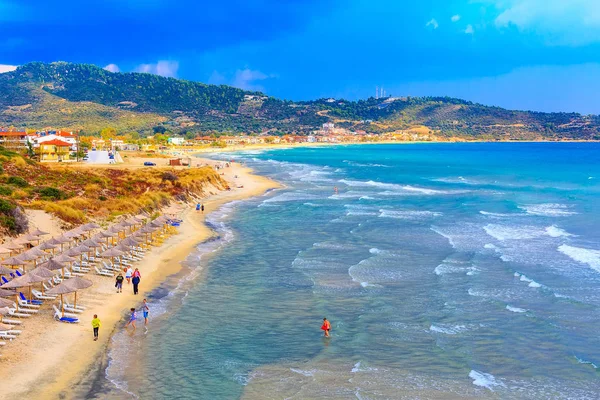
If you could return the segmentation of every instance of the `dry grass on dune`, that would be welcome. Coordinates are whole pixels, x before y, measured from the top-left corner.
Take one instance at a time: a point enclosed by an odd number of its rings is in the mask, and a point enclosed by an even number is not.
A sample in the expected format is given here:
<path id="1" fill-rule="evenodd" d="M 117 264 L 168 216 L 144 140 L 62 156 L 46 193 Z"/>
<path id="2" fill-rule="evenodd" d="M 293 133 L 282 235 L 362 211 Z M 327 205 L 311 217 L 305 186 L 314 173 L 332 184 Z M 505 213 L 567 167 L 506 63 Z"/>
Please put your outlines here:
<path id="1" fill-rule="evenodd" d="M 19 156 L 7 157 L 0 156 L 4 172 L 0 177 L 0 187 L 7 189 L 0 195 L 26 208 L 42 209 L 53 214 L 68 223 L 80 223 L 94 218 L 108 219 L 124 213 L 136 213 L 144 210 L 151 212 L 167 204 L 173 200 L 185 200 L 192 196 L 203 196 L 210 188 L 227 189 L 227 183 L 210 167 L 181 169 L 169 168 L 128 169 L 110 168 L 83 168 L 66 165 L 50 166 L 34 163 Z"/>

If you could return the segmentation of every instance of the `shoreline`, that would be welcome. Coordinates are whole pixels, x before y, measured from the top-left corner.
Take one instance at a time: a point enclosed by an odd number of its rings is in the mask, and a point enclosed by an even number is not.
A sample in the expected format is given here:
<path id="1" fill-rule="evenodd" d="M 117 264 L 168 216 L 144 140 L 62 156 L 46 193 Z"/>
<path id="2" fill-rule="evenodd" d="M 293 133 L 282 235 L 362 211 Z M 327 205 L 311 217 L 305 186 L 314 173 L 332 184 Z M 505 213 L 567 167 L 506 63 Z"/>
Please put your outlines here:
<path id="1" fill-rule="evenodd" d="M 182 270 L 181 264 L 198 245 L 214 236 L 215 232 L 204 222 L 206 216 L 225 204 L 258 196 L 272 189 L 280 187 L 278 183 L 255 173 L 249 168 L 234 162 L 230 168 L 221 170 L 232 189 L 214 194 L 202 199 L 206 207 L 205 214 L 198 213 L 191 204 L 181 217 L 184 221 L 177 233 L 166 239 L 162 246 L 154 248 L 138 263 L 142 276 L 139 295 L 134 297 L 126 283 L 122 294 L 114 294 L 114 280 L 92 275 L 85 277 L 94 279 L 93 293 L 82 292 L 82 303 L 87 306 L 87 311 L 81 315 L 81 321 L 78 325 L 62 324 L 49 319 L 49 315 L 37 316 L 26 322 L 20 339 L 6 347 L 0 365 L 3 370 L 10 371 L 11 384 L 4 388 L 3 395 L 8 399 L 18 399 L 24 396 L 46 398 L 78 398 L 76 388 L 81 385 L 94 387 L 99 372 L 106 363 L 111 338 L 119 327 L 129 306 L 140 303 L 145 296 Z M 99 342 L 92 341 L 90 322 L 94 313 L 98 314 L 102 322 Z M 201 162 L 214 164 L 215 160 L 197 159 Z"/>

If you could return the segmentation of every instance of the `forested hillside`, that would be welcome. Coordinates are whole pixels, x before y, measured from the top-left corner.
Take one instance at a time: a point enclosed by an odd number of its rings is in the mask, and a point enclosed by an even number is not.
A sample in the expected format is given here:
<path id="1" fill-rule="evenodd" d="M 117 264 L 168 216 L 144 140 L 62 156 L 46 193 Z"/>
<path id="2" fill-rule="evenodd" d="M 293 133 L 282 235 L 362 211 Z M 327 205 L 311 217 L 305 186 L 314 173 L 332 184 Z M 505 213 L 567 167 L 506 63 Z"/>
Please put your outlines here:
<path id="1" fill-rule="evenodd" d="M 352 130 L 361 130 L 371 133 L 395 132 L 418 127 L 425 128 L 439 138 L 496 139 L 600 139 L 600 117 L 570 113 L 545 113 L 507 110 L 447 97 L 406 97 L 352 101 L 327 99 L 299 102 L 280 100 L 255 92 L 250 92 L 224 85 L 217 86 L 142 73 L 112 73 L 93 65 L 58 62 L 49 64 L 29 63 L 10 73 L 0 74 L 0 125 L 27 128 L 57 127 L 95 133 L 106 127 L 113 127 L 121 132 L 151 133 L 153 127 L 163 126 L 173 133 L 204 133 L 208 132 L 253 133 L 265 132 L 308 134 L 330 121 Z"/>

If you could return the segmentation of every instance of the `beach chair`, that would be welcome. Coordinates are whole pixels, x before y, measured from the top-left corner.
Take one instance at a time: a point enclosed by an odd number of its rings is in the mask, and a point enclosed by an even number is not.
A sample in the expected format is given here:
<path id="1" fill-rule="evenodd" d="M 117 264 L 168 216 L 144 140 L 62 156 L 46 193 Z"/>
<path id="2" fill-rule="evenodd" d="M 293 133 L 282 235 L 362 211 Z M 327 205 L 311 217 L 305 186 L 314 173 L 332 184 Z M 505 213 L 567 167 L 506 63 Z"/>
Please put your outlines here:
<path id="1" fill-rule="evenodd" d="M 16 308 L 8 308 L 10 316 L 18 318 L 26 318 L 31 317 L 31 314 L 27 313 L 23 313 L 19 312 L 16 311 Z M 4 322 L 4 319 L 3 320 Z"/>
<path id="2" fill-rule="evenodd" d="M 19 292 L 19 297 L 20 301 L 19 304 L 22 305 L 26 306 L 35 307 L 39 308 L 40 305 L 44 303 L 43 302 L 38 300 L 28 300 L 25 295 L 21 292 Z"/>
<path id="3" fill-rule="evenodd" d="M 94 267 L 95 270 L 97 275 L 113 277 L 113 273 L 109 271 L 105 270 L 99 270 L 98 267 Z"/>
<path id="4" fill-rule="evenodd" d="M 72 323 L 76 323 L 80 322 L 76 315 L 67 313 L 66 312 L 63 316 L 60 310 L 54 305 L 53 304 L 54 314 L 54 319 L 61 322 Z"/>
<path id="5" fill-rule="evenodd" d="M 50 296 L 42 294 L 43 293 L 37 290 L 33 289 L 32 288 L 32 292 L 33 296 L 40 300 L 53 300 L 57 297 L 55 296 Z"/>
<path id="6" fill-rule="evenodd" d="M 57 276 L 55 276 L 51 279 L 52 283 L 52 284 L 57 285 L 61 283 L 63 279 L 62 279 Z"/>
<path id="7" fill-rule="evenodd" d="M 23 276 L 24 275 L 20 272 L 21 271 L 17 269 L 16 271 L 15 269 L 15 274 L 19 277 Z"/>
<path id="8" fill-rule="evenodd" d="M 79 313 L 83 313 L 85 310 L 74 308 L 65 303 L 64 306 L 59 300 L 59 308 L 62 308 L 67 312 L 74 314 Z"/>
<path id="9" fill-rule="evenodd" d="M 21 325 L 22 323 L 21 321 L 15 320 L 7 319 L 3 317 L 2 322 L 3 324 L 12 325 Z"/>
<path id="10" fill-rule="evenodd" d="M 66 299 L 64 302 L 66 307 L 73 308 L 79 310 L 85 311 L 87 307 L 79 305 L 75 306 L 67 301 Z"/>
<path id="11" fill-rule="evenodd" d="M 9 281 L 6 277 L 4 277 L 3 275 L 0 285 L 10 282 Z"/>
<path id="12" fill-rule="evenodd" d="M 7 340 L 12 340 L 18 338 L 14 335 L 9 334 L 7 331 L 6 331 L 0 331 L 0 338 Z"/>
<path id="13" fill-rule="evenodd" d="M 17 307 L 16 303 L 13 303 L 13 308 L 16 312 L 30 314 L 35 314 L 39 312 L 39 309 L 32 308 L 25 306 L 21 306 L 21 304 L 19 304 L 18 312 L 16 307 Z"/>

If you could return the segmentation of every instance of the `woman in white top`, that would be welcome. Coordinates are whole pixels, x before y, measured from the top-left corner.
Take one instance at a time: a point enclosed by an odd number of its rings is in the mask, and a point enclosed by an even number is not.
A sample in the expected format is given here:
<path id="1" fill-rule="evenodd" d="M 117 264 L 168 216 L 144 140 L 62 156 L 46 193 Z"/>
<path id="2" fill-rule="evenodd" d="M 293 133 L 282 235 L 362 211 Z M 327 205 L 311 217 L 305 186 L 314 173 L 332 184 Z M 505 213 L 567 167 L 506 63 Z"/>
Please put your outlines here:
<path id="1" fill-rule="evenodd" d="M 128 283 L 129 284 L 131 283 L 132 273 L 132 269 L 129 267 L 125 267 L 125 276 Z"/>

